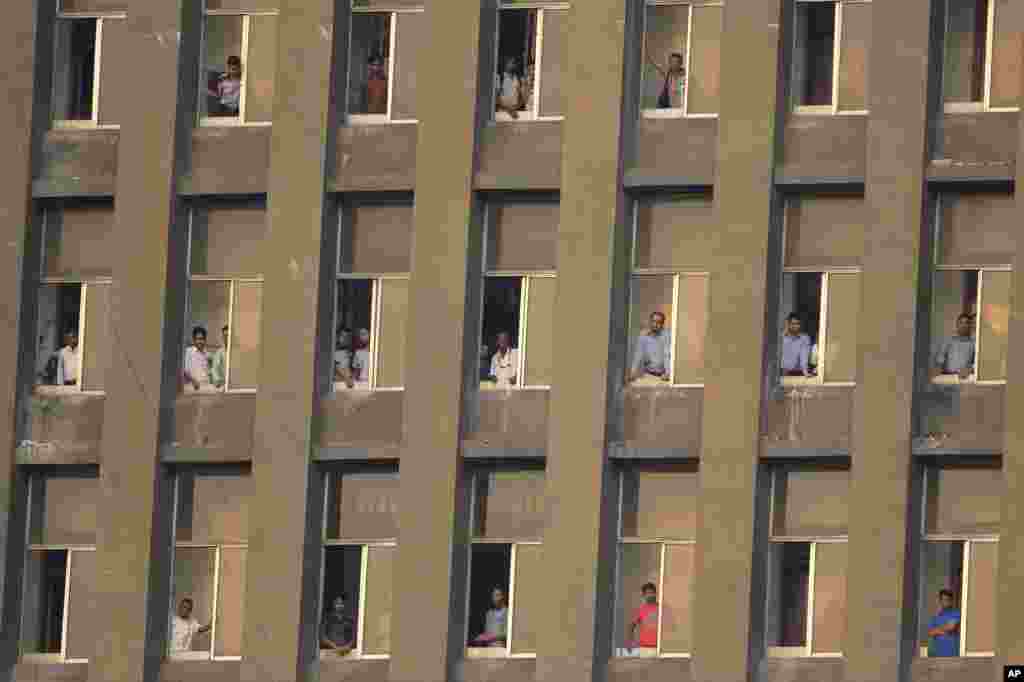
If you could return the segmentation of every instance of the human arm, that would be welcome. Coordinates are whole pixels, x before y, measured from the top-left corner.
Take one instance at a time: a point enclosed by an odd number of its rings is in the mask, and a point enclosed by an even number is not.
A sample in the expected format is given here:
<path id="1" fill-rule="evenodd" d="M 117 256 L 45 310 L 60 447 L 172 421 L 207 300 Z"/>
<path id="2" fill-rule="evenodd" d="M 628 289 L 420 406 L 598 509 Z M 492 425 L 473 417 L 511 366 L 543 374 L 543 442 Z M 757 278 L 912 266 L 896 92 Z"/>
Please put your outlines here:
<path id="1" fill-rule="evenodd" d="M 636 339 L 632 361 L 630 366 L 629 379 L 634 381 L 641 376 L 645 364 L 646 350 L 646 336 L 642 335 Z"/>
<path id="2" fill-rule="evenodd" d="M 809 363 L 811 344 L 810 338 L 808 336 L 804 336 L 800 348 L 799 365 L 801 370 L 805 376 L 809 376 Z"/>
<path id="3" fill-rule="evenodd" d="M 647 53 L 646 57 L 649 64 L 654 67 L 657 72 L 663 77 L 667 75 L 665 70 L 655 62 L 651 55 Z"/>

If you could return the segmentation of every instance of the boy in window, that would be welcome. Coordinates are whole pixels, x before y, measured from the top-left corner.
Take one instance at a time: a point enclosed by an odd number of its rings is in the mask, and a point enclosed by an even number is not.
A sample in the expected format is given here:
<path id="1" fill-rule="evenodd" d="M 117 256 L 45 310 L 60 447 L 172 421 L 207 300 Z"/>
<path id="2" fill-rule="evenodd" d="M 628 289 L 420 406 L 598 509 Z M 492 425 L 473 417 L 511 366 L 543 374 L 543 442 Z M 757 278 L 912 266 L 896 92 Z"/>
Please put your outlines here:
<path id="1" fill-rule="evenodd" d="M 812 343 L 809 336 L 801 331 L 802 324 L 799 316 L 795 313 L 791 313 L 787 318 L 785 331 L 782 340 L 782 351 L 781 372 L 783 376 L 810 376 L 809 363 Z"/>
<path id="2" fill-rule="evenodd" d="M 368 60 L 366 90 L 367 114 L 387 114 L 387 74 L 384 61 L 379 55 L 375 55 Z"/>
<path id="3" fill-rule="evenodd" d="M 492 591 L 492 608 L 488 609 L 485 615 L 485 624 L 483 632 L 471 641 L 471 646 L 488 647 L 502 647 L 506 646 L 507 634 L 508 608 L 506 603 L 504 590 L 500 587 L 494 587 Z"/>
<path id="4" fill-rule="evenodd" d="M 506 331 L 500 331 L 496 337 L 496 351 L 491 359 L 490 380 L 502 387 L 510 387 L 516 385 L 517 379 L 518 350 L 511 347 L 511 334 Z"/>
<path id="5" fill-rule="evenodd" d="M 657 587 L 651 582 L 646 582 L 641 589 L 644 602 L 634 610 L 630 623 L 630 641 L 627 648 L 634 649 L 639 648 L 638 655 L 653 655 L 658 645 L 658 631 L 659 609 L 657 598 Z"/>
<path id="6" fill-rule="evenodd" d="M 928 657 L 955 657 L 959 656 L 960 611 L 955 607 L 953 592 L 947 589 L 943 589 L 938 592 L 939 600 L 939 610 L 929 623 L 928 630 L 929 641 L 928 652 Z"/>
<path id="7" fill-rule="evenodd" d="M 228 56 L 226 63 L 226 71 L 217 79 L 216 87 L 209 90 L 209 96 L 216 98 L 216 110 L 210 112 L 210 116 L 238 116 L 241 90 L 241 62 L 239 56 Z"/>
<path id="8" fill-rule="evenodd" d="M 221 389 L 225 388 L 226 378 L 226 359 L 229 336 L 229 326 L 225 324 L 222 328 L 222 343 L 221 347 L 214 351 L 210 357 L 210 374 L 212 383 L 216 388 Z"/>
<path id="9" fill-rule="evenodd" d="M 349 654 L 355 646 L 355 619 L 345 613 L 345 595 L 341 594 L 333 599 L 330 610 L 325 612 L 320 635 L 320 649 L 330 650 L 339 656 L 344 656 Z"/>
<path id="10" fill-rule="evenodd" d="M 663 83 L 657 101 L 657 108 L 661 109 L 668 108 L 682 108 L 685 85 L 685 70 L 683 66 L 683 54 L 674 51 L 669 57 L 668 68 L 664 69 L 655 62 L 649 58 L 651 64 L 663 79 Z"/>
<path id="11" fill-rule="evenodd" d="M 957 317 L 956 324 L 956 334 L 946 339 L 942 344 L 934 359 L 934 368 L 938 373 L 948 375 L 958 375 L 962 380 L 967 378 L 974 372 L 975 348 L 975 341 L 971 335 L 972 321 L 970 316 L 965 313 Z"/>
<path id="12" fill-rule="evenodd" d="M 497 104 L 497 111 L 507 113 L 512 119 L 518 119 L 520 110 L 524 109 L 526 101 L 525 83 L 519 74 L 518 61 L 515 57 L 508 57 L 504 63 L 504 69 L 497 77 L 496 82 Z"/>
<path id="13" fill-rule="evenodd" d="M 205 633 L 211 629 L 211 625 L 202 626 L 196 618 L 192 616 L 193 608 L 193 599 L 186 597 L 180 601 L 177 611 L 173 616 L 172 623 L 171 653 L 182 653 L 192 651 L 193 639 L 195 635 Z"/>
<path id="14" fill-rule="evenodd" d="M 78 334 L 73 330 L 68 330 L 64 336 L 64 346 L 57 352 L 57 385 L 73 386 L 78 383 L 80 363 L 80 358 L 78 350 Z"/>
<path id="15" fill-rule="evenodd" d="M 351 380 L 361 388 L 368 388 L 370 360 L 369 354 L 370 334 L 369 330 L 365 328 L 360 328 L 354 338 L 354 348 L 351 361 Z"/>
<path id="16" fill-rule="evenodd" d="M 193 327 L 192 336 L 193 344 L 186 349 L 184 365 L 184 377 L 186 384 L 186 388 L 190 388 L 196 392 L 210 387 L 210 362 L 206 347 L 207 334 L 205 328 L 201 326 Z"/>

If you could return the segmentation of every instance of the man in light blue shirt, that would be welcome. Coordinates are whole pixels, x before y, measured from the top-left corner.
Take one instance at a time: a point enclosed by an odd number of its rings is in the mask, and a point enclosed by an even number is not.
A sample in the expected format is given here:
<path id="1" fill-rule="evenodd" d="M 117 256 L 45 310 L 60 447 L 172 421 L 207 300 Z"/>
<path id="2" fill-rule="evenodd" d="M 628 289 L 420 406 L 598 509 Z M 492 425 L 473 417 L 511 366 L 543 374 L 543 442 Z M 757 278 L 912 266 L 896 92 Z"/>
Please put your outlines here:
<path id="1" fill-rule="evenodd" d="M 974 371 L 975 350 L 975 341 L 971 335 L 971 318 L 966 314 L 961 314 L 957 319 L 956 328 L 957 334 L 944 340 L 934 359 L 934 365 L 937 371 L 943 374 L 955 374 L 965 379 Z"/>
<path id="2" fill-rule="evenodd" d="M 782 339 L 782 353 L 781 372 L 783 376 L 809 376 L 809 361 L 811 346 L 810 336 L 801 332 L 802 323 L 797 313 L 791 313 L 786 319 L 786 330 Z"/>
<path id="3" fill-rule="evenodd" d="M 665 314 L 656 311 L 651 314 L 649 319 L 650 327 L 648 332 L 641 335 L 637 338 L 631 366 L 630 378 L 632 382 L 642 378 L 650 377 L 663 381 L 670 381 L 671 347 L 671 340 L 670 335 L 665 329 Z"/>

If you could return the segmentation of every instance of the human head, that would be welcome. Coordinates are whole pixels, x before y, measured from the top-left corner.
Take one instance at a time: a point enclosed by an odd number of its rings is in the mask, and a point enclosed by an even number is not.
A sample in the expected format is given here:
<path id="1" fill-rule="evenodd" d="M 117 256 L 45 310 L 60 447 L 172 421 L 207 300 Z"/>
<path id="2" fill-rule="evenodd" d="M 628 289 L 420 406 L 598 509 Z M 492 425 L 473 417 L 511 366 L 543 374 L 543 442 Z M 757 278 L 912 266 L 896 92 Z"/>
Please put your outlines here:
<path id="1" fill-rule="evenodd" d="M 241 59 L 237 56 L 233 55 L 228 57 L 226 62 L 227 68 L 227 75 L 232 78 L 240 77 L 241 73 Z"/>
<path id="2" fill-rule="evenodd" d="M 665 321 L 665 315 L 659 311 L 655 311 L 649 316 L 650 329 L 652 334 L 659 334 L 664 329 Z"/>
<path id="3" fill-rule="evenodd" d="M 77 347 L 78 343 L 78 337 L 77 333 L 74 329 L 70 329 L 65 332 L 64 337 L 64 343 L 68 346 L 73 349 Z"/>
<path id="4" fill-rule="evenodd" d="M 969 336 L 971 332 L 971 317 L 965 313 L 958 316 L 956 322 L 956 328 L 958 336 Z"/>
<path id="5" fill-rule="evenodd" d="M 939 601 L 940 605 L 943 610 L 954 608 L 954 596 L 952 591 L 948 589 L 941 589 L 938 593 Z"/>
<path id="6" fill-rule="evenodd" d="M 642 585 L 641 591 L 645 602 L 653 604 L 657 602 L 657 588 L 654 583 L 648 582 Z"/>
<path id="7" fill-rule="evenodd" d="M 669 58 L 669 67 L 670 71 L 677 73 L 682 71 L 684 62 L 682 54 L 674 51 Z"/>
<path id="8" fill-rule="evenodd" d="M 501 608 L 505 606 L 505 593 L 503 588 L 495 586 L 492 590 L 491 597 L 493 606 L 497 608 Z"/>
<path id="9" fill-rule="evenodd" d="M 504 72 L 509 74 L 517 72 L 518 68 L 518 59 L 515 57 L 507 57 L 504 62 Z"/>
<path id="10" fill-rule="evenodd" d="M 342 328 L 338 330 L 337 341 L 337 348 L 340 350 L 347 350 L 351 348 L 352 342 L 352 333 L 350 329 L 346 328 Z"/>
<path id="11" fill-rule="evenodd" d="M 333 611 L 341 613 L 344 609 L 346 598 L 344 593 L 335 596 L 332 602 Z"/>
<path id="12" fill-rule="evenodd" d="M 800 334 L 802 325 L 800 317 L 794 312 L 789 314 L 786 319 L 787 325 L 787 332 L 795 336 Z"/>
<path id="13" fill-rule="evenodd" d="M 207 333 L 205 328 L 201 326 L 195 326 L 192 331 L 192 335 L 193 345 L 200 350 L 204 350 L 206 345 L 207 337 Z"/>
<path id="14" fill-rule="evenodd" d="M 370 335 L 369 330 L 365 328 L 362 328 L 358 330 L 356 342 L 356 348 L 364 348 L 368 347 L 370 340 Z"/>
<path id="15" fill-rule="evenodd" d="M 178 609 L 178 614 L 182 619 L 187 619 L 191 616 L 193 609 L 193 599 L 186 597 L 179 602 Z"/>
<path id="16" fill-rule="evenodd" d="M 495 344 L 498 351 L 505 352 L 511 348 L 511 337 L 509 332 L 505 331 L 500 331 L 496 336 Z"/>
<path id="17" fill-rule="evenodd" d="M 229 335 L 229 327 L 226 323 L 222 328 L 222 335 L 223 345 L 226 347 L 228 343 Z"/>

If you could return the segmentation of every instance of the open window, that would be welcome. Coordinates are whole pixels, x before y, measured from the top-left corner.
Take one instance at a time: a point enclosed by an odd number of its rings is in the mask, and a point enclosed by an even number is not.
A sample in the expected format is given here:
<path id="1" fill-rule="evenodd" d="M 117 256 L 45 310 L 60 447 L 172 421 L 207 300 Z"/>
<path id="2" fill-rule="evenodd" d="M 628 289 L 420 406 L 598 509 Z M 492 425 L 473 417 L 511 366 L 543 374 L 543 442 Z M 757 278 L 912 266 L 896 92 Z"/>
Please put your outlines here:
<path id="1" fill-rule="evenodd" d="M 425 34 L 424 15 L 421 10 L 393 11 L 354 10 L 352 16 L 348 79 L 348 110 L 350 123 L 379 123 L 412 122 L 416 121 L 416 57 Z"/>
<path id="2" fill-rule="evenodd" d="M 696 468 L 687 467 L 625 469 L 620 474 L 620 505 L 618 570 L 616 602 L 615 655 L 622 657 L 688 657 L 692 650 L 692 615 L 698 485 Z"/>
<path id="3" fill-rule="evenodd" d="M 203 45 L 200 72 L 199 110 L 201 125 L 268 125 L 272 122 L 275 76 L 277 61 L 277 13 L 239 13 L 208 9 L 204 16 Z"/>
<path id="4" fill-rule="evenodd" d="M 44 244 L 38 302 L 35 379 L 39 392 L 103 392 L 105 385 L 105 376 L 116 340 L 110 326 L 111 263 L 108 250 L 113 230 L 113 209 L 110 205 L 88 204 L 66 205 L 46 211 L 44 223 Z"/>
<path id="5" fill-rule="evenodd" d="M 327 516 L 325 525 L 323 585 L 319 640 L 321 658 L 386 658 L 390 656 L 393 607 L 393 567 L 396 556 L 398 479 L 397 472 L 389 470 L 369 472 L 332 472 L 327 479 Z"/>
<path id="6" fill-rule="evenodd" d="M 871 2 L 863 0 L 796 0 L 791 93 L 794 110 L 798 113 L 867 113 L 867 56 L 870 50 L 871 30 Z"/>
<path id="7" fill-rule="evenodd" d="M 341 219 L 336 289 L 335 332 L 333 379 L 335 390 L 401 390 L 404 385 L 405 345 L 413 212 L 411 204 L 404 202 L 373 204 L 358 203 L 345 207 Z"/>
<path id="8" fill-rule="evenodd" d="M 974 194 L 943 194 L 938 203 L 935 263 L 932 286 L 931 344 L 929 360 L 929 375 L 933 384 L 953 384 L 965 382 L 1004 383 L 1007 375 L 1008 341 L 1012 275 L 1013 231 L 1016 227 L 1013 198 L 1010 194 L 978 193 Z"/>
<path id="9" fill-rule="evenodd" d="M 561 79 L 564 56 L 566 52 L 566 33 L 568 25 L 568 9 L 562 3 L 539 3 L 520 0 L 505 0 L 499 9 L 497 57 L 494 87 L 496 121 L 547 120 L 561 120 L 564 110 Z"/>
<path id="10" fill-rule="evenodd" d="M 35 662 L 85 662 L 92 654 L 98 641 L 91 616 L 98 607 L 94 593 L 97 572 L 95 547 L 98 492 L 98 478 L 94 475 L 63 475 L 35 474 L 30 477 L 29 508 L 29 544 L 27 553 L 22 610 L 20 653 L 23 660 Z"/>
<path id="11" fill-rule="evenodd" d="M 928 468 L 925 475 L 923 529 L 919 607 L 920 657 L 993 656 L 996 647 L 995 618 L 998 571 L 998 546 L 1001 500 L 1004 487 L 1002 473 L 997 463 L 986 466 L 936 466 Z"/>
<path id="12" fill-rule="evenodd" d="M 247 471 L 222 469 L 200 469 L 180 471 L 176 479 L 176 512 L 173 587 L 169 613 L 169 657 L 179 659 L 215 660 L 238 660 L 242 653 L 248 534 L 248 504 L 251 493 L 251 479 Z"/>
<path id="13" fill-rule="evenodd" d="M 469 607 L 466 657 L 473 658 L 535 657 L 537 648 L 537 625 L 541 610 L 542 591 L 540 585 L 543 576 L 541 539 L 546 521 L 544 498 L 544 472 L 539 470 L 476 472 L 472 486 L 474 496 L 468 603 Z"/>
<path id="14" fill-rule="evenodd" d="M 80 11 L 75 8 L 74 3 L 62 2 L 59 7 L 54 27 L 54 65 L 51 110 L 53 128 L 116 128 L 124 93 L 123 80 L 119 60 L 124 56 L 127 24 L 123 13 L 99 13 Z"/>
<path id="15" fill-rule="evenodd" d="M 847 494 L 849 486 L 849 470 L 834 467 L 823 468 L 780 467 L 773 474 L 766 628 L 769 657 L 838 657 L 842 655 L 846 624 L 847 520 Z"/>
<path id="16" fill-rule="evenodd" d="M 642 114 L 646 117 L 714 116 L 718 113 L 720 70 L 720 47 L 722 27 L 722 5 L 717 3 L 688 3 L 647 0 L 644 17 L 643 52 L 643 83 L 641 99 Z"/>
<path id="17" fill-rule="evenodd" d="M 250 392 L 258 389 L 261 362 L 260 347 L 263 281 L 261 273 L 260 246 L 265 229 L 266 213 L 261 202 L 218 202 L 195 206 L 191 212 L 190 233 L 188 308 L 183 340 L 182 386 L 185 393 L 227 391 Z"/>
<path id="18" fill-rule="evenodd" d="M 1019 75 L 1021 64 L 1018 36 L 1020 32 L 1022 17 L 1015 3 L 1008 0 L 946 0 L 943 76 L 943 97 L 946 112 L 996 110 L 1017 110 L 1020 91 Z"/>

